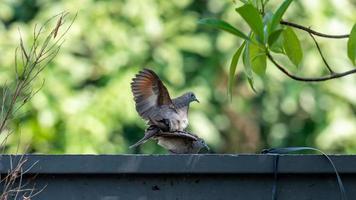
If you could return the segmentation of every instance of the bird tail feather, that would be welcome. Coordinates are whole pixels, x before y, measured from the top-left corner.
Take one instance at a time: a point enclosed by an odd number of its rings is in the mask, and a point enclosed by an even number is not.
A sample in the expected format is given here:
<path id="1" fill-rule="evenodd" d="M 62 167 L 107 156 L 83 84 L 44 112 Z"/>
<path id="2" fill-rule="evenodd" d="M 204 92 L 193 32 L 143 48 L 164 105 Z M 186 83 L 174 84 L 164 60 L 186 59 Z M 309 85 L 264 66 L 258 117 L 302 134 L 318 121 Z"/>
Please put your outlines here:
<path id="1" fill-rule="evenodd" d="M 134 148 L 144 143 L 152 137 L 156 135 L 159 131 L 159 130 L 160 129 L 155 126 L 150 126 L 146 131 L 144 137 L 134 144 L 129 147 L 130 149 L 133 148 Z"/>

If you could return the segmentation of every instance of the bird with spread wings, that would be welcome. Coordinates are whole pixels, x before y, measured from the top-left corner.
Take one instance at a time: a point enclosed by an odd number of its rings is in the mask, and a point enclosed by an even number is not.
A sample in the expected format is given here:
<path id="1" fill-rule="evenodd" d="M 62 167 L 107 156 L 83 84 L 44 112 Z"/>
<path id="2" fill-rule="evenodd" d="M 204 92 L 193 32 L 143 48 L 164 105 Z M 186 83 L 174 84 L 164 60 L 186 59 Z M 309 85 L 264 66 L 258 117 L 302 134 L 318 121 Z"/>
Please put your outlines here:
<path id="1" fill-rule="evenodd" d="M 199 102 L 194 93 L 188 92 L 172 100 L 167 89 L 162 82 L 156 73 L 149 69 L 143 69 L 132 79 L 131 87 L 134 98 L 136 109 L 139 115 L 148 122 L 149 127 L 146 131 L 144 137 L 129 148 L 132 148 L 138 146 L 152 138 L 158 140 L 158 144 L 164 147 L 173 153 L 190 153 L 198 151 L 203 147 L 206 146 L 205 142 L 201 139 L 194 135 L 185 131 L 188 125 L 188 112 L 190 103 L 194 101 Z"/>

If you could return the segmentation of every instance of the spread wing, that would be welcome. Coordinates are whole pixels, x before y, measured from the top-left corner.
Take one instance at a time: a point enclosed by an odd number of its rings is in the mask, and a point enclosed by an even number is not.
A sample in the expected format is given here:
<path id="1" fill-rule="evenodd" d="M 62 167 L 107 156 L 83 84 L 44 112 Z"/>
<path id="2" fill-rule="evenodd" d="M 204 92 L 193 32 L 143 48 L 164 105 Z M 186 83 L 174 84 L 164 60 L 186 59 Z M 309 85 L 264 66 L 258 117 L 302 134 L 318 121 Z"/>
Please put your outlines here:
<path id="1" fill-rule="evenodd" d="M 141 117 L 147 120 L 157 112 L 157 107 L 163 105 L 172 105 L 172 101 L 166 88 L 156 73 L 151 70 L 147 69 L 143 69 L 133 78 L 131 83 L 131 87 L 135 102 L 137 111 Z"/>

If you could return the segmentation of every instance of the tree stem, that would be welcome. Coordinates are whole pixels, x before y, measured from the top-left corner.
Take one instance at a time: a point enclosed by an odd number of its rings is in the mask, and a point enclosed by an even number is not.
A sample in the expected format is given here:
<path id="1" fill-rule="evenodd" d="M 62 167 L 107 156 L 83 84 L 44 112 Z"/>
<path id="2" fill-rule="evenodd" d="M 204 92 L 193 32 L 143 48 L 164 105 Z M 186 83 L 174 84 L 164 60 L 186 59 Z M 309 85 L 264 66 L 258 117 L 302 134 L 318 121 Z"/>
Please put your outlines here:
<path id="1" fill-rule="evenodd" d="M 298 24 L 281 20 L 280 23 L 280 24 L 288 26 L 302 30 L 317 36 L 322 37 L 328 38 L 339 39 L 348 38 L 349 36 L 349 34 L 339 35 L 331 35 L 318 32 L 311 29 Z"/>
<path id="2" fill-rule="evenodd" d="M 325 76 L 319 77 L 303 77 L 295 75 L 292 74 L 288 71 L 281 65 L 275 60 L 269 52 L 267 52 L 267 55 L 270 61 L 281 71 L 286 75 L 291 78 L 298 81 L 309 82 L 320 82 L 338 78 L 349 75 L 355 73 L 356 73 L 356 69 L 354 69 L 340 73 L 336 73 Z"/>

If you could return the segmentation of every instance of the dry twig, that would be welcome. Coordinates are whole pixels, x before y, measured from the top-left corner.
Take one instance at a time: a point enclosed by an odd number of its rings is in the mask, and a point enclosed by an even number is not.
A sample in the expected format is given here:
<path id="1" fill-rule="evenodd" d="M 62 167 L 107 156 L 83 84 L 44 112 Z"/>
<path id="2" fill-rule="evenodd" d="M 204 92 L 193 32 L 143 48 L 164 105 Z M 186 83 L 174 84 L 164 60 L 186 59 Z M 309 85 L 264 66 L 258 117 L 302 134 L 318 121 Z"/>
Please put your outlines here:
<path id="1" fill-rule="evenodd" d="M 13 119 L 15 113 L 42 88 L 44 81 L 40 87 L 36 89 L 32 89 L 33 82 L 37 79 L 39 75 L 58 53 L 64 41 L 64 37 L 72 25 L 77 15 L 74 16 L 67 27 L 63 28 L 69 13 L 67 12 L 63 12 L 50 18 L 41 26 L 38 29 L 36 24 L 33 33 L 33 41 L 29 48 L 26 48 L 25 42 L 23 40 L 20 29 L 19 32 L 18 30 L 20 39 L 19 45 L 15 50 L 14 63 L 14 67 L 16 78 L 13 85 L 6 83 L 3 85 L 1 102 L 0 123 L 0 134 L 4 134 L 10 120 Z M 29 200 L 40 193 L 45 187 L 37 191 L 34 184 L 33 187 L 27 187 L 31 184 L 28 180 L 25 184 L 23 181 L 23 176 L 29 172 L 37 163 L 37 161 L 30 166 L 26 167 L 27 160 L 23 154 L 19 160 L 14 163 L 10 155 L 10 169 L 4 177 L 0 176 L 0 183 L 2 186 L 2 192 L 0 195 L 0 200 L 16 199 L 21 198 L 24 200 Z M 6 135 L 0 144 L 4 150 L 7 139 L 12 132 L 7 130 Z M 56 25 L 51 29 L 53 21 Z M 44 31 L 47 29 L 51 31 L 48 32 Z"/>

